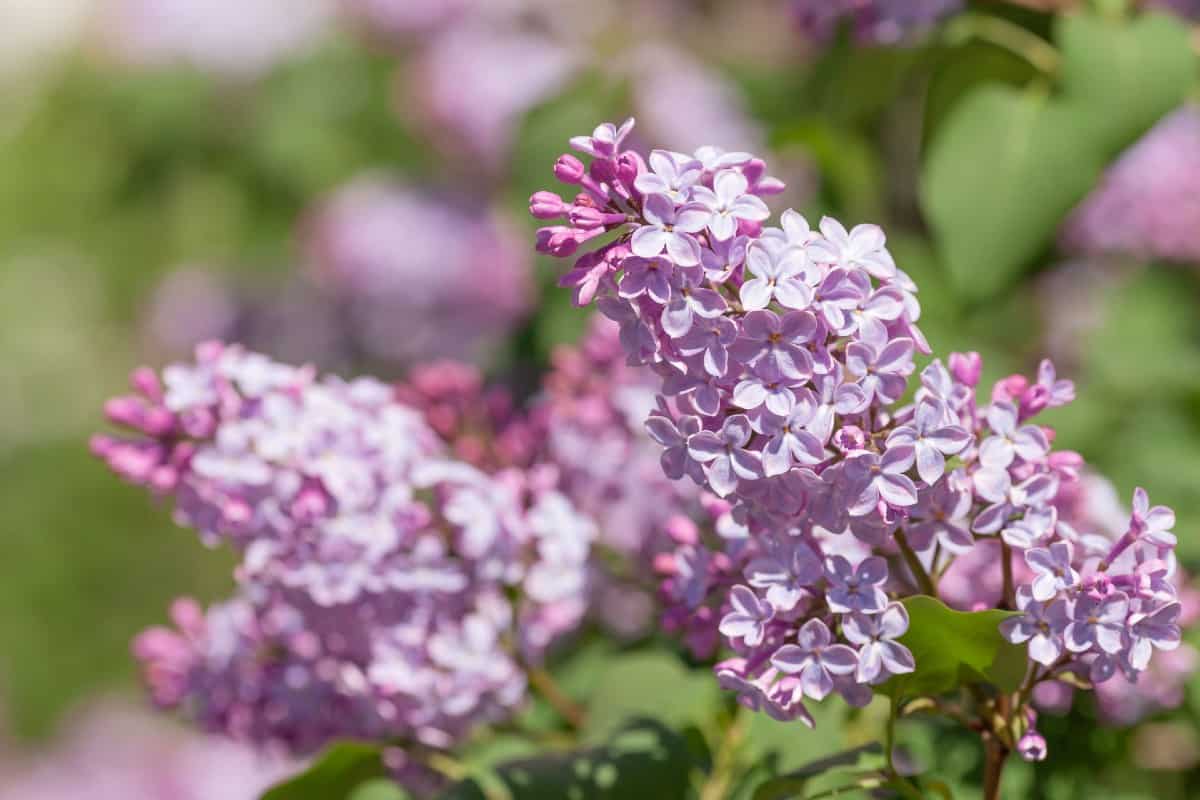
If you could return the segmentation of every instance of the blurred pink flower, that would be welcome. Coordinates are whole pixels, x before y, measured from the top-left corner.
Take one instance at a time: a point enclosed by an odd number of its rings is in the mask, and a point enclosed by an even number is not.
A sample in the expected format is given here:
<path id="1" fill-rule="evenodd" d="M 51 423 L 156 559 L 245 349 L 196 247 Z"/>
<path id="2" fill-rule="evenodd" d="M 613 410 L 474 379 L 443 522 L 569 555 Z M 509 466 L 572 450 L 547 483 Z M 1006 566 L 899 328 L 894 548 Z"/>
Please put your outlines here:
<path id="1" fill-rule="evenodd" d="M 1200 106 L 1187 105 L 1168 115 L 1122 155 L 1102 179 L 1099 185 L 1067 219 L 1061 233 L 1061 242 L 1067 250 L 1091 255 L 1114 254 L 1181 262 L 1200 263 Z"/>
<path id="2" fill-rule="evenodd" d="M 221 738 L 190 734 L 157 717 L 141 713 L 119 703 L 109 702 L 94 708 L 69 722 L 62 736 L 45 752 L 28 755 L 15 764 L 11 759 L 0 762 L 0 800 L 74 800 L 85 797 L 91 800 L 256 800 L 264 790 L 299 767 Z"/>

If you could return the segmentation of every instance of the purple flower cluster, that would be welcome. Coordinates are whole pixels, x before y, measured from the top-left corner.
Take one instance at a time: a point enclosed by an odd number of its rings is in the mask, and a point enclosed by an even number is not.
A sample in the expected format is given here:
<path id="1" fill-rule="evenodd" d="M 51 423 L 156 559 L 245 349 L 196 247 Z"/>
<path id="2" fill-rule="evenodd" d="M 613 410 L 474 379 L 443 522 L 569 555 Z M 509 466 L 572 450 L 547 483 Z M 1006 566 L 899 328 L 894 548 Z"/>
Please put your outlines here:
<path id="1" fill-rule="evenodd" d="M 796 23 L 807 37 L 825 44 L 834 38 L 840 25 L 847 24 L 859 45 L 891 45 L 905 41 L 929 29 L 945 18 L 962 10 L 962 0 L 791 0 L 791 10 Z"/>
<path id="2" fill-rule="evenodd" d="M 920 329 L 916 287 L 889 255 L 883 231 L 869 224 L 847 229 L 826 217 L 816 231 L 795 211 L 783 212 L 780 228 L 763 226 L 768 214 L 761 197 L 779 190 L 760 161 L 746 153 L 653 151 L 648 159 L 622 147 L 633 124 L 605 125 L 571 143 L 591 164 L 565 153 L 554 166 L 558 179 L 580 190 L 570 202 L 545 191 L 531 197 L 531 212 L 541 220 L 566 219 L 538 231 L 538 250 L 566 258 L 594 239 L 602 244 L 582 254 L 562 280 L 581 305 L 593 302 L 617 324 L 628 363 L 645 366 L 661 378 L 661 396 L 646 425 L 663 449 L 662 470 L 674 480 L 685 476 L 724 499 L 711 540 L 684 541 L 676 553 L 660 560 L 670 619 L 684 609 L 719 632 L 736 657 L 717 666 L 718 679 L 747 705 L 780 719 L 811 720 L 802 702 L 840 692 L 851 704 L 869 701 L 872 686 L 914 669 L 912 654 L 899 642 L 909 623 L 899 596 L 936 592 L 935 577 L 986 548 L 1027 565 L 1003 583 L 995 604 L 1021 610 L 1003 631 L 1013 641 L 1030 642 L 1031 681 L 1086 662 L 1096 679 L 1145 670 L 1151 650 L 1179 643 L 1178 605 L 1167 577 L 1173 567 L 1170 511 L 1149 507 L 1140 489 L 1127 535 L 1103 545 L 1059 519 L 1055 499 L 1078 480 L 1082 459 L 1072 452 L 1051 452 L 1053 431 L 1030 422 L 1039 412 L 1072 402 L 1075 388 L 1045 360 L 1033 382 L 1017 374 L 995 384 L 988 402 L 976 400 L 982 364 L 978 354 L 954 354 L 925 367 L 907 405 L 915 352 L 930 353 Z M 692 642 L 704 640 L 685 624 Z"/>
<path id="3" fill-rule="evenodd" d="M 1168 115 L 1120 157 L 1093 191 L 1064 223 L 1061 239 L 1065 249 L 1089 255 L 1122 255 L 1196 264 L 1200 262 L 1200 167 L 1200 106 L 1187 105 Z"/>
<path id="4" fill-rule="evenodd" d="M 210 542 L 231 541 L 242 554 L 237 597 L 205 614 L 186 602 L 176 608 L 177 633 L 158 628 L 143 634 L 136 646 L 157 700 L 166 707 L 186 707 L 204 728 L 306 754 L 336 736 L 397 740 L 425 747 L 449 747 L 477 724 L 505 717 L 524 699 L 524 663 L 536 662 L 556 637 L 578 625 L 586 606 L 588 557 L 595 527 L 556 489 L 552 470 L 507 470 L 491 475 L 445 456 L 441 442 L 416 411 L 396 402 L 392 388 L 368 378 L 349 382 L 277 363 L 236 347 L 211 344 L 199 347 L 195 363 L 169 366 L 160 379 L 148 369 L 134 373 L 136 395 L 112 400 L 105 409 L 111 421 L 134 430 L 133 438 L 97 436 L 92 447 L 119 475 L 174 499 L 176 519 Z"/>

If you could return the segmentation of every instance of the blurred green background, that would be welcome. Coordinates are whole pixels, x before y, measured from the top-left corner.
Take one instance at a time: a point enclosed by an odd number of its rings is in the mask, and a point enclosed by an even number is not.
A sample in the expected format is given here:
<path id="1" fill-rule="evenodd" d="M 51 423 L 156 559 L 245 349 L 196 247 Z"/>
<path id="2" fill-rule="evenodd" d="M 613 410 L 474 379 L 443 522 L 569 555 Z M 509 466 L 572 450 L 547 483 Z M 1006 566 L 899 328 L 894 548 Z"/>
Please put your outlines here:
<path id="1" fill-rule="evenodd" d="M 100 428 L 103 399 L 121 391 L 132 366 L 181 355 L 179 342 L 149 323 L 161 281 L 183 265 L 210 274 L 223 285 L 269 293 L 305 274 L 304 222 L 327 194 L 367 171 L 384 169 L 415 186 L 452 187 L 509 219 L 531 246 L 534 226 L 523 210 L 570 136 L 634 112 L 649 141 L 684 149 L 728 129 L 743 141 L 718 143 L 764 150 L 802 212 L 884 224 L 898 263 L 921 285 L 923 327 L 937 352 L 975 349 L 985 354 L 985 383 L 1015 370 L 1030 373 L 1047 350 L 1079 387 L 1079 402 L 1053 415 L 1061 447 L 1078 449 L 1127 496 L 1137 484 L 1178 511 L 1181 554 L 1190 570 L 1200 567 L 1200 264 L 1162 262 L 1146 252 L 1072 252 L 1059 234 L 1069 213 L 1100 185 L 1106 169 L 1159 122 L 1197 96 L 1197 36 L 1186 18 L 1137 12 L 1123 2 L 1082 3 L 1060 15 L 1007 3 L 982 1 L 899 47 L 867 45 L 844 33 L 825 45 L 805 40 L 794 28 L 786 1 L 569 4 L 479 25 L 541 37 L 568 53 L 572 66 L 522 93 L 467 79 L 479 65 L 446 67 L 469 108 L 495 106 L 487 152 L 454 129 L 455 118 L 413 88 L 439 92 L 432 32 L 386 30 L 333 8 L 288 46 L 230 71 L 228 54 L 135 47 L 97 0 L 5 0 L 0 5 L 0 455 L 0 529 L 8 555 L 0 569 L 0 700 L 8 734 L 29 741 L 48 736 L 63 713 L 98 693 L 135 686 L 128 641 L 140 628 L 159 621 L 174 595 L 221 596 L 230 584 L 230 558 L 204 550 L 138 490 L 121 485 L 87 454 L 87 435 Z M 1075 788 L 1103 760 L 1111 797 L 1196 797 L 1195 777 L 1138 770 L 1134 734 L 1099 729 L 1052 756 L 1060 783 Z M 573 340 L 586 320 L 553 285 L 560 264 L 531 263 L 539 299 L 483 364 L 493 373 L 533 377 L 555 343 Z M 914 750 L 952 772 L 963 741 L 923 728 L 910 736 Z M 353 351 L 327 366 L 402 375 L 409 363 L 360 357 Z M 1195 679 L 1181 708 L 1158 718 L 1193 729 L 1200 714 L 1200 679 Z M 1172 178 L 1200 197 L 1198 157 L 1184 153 Z M 283 348 L 310 323 L 302 310 L 266 337 Z M 1148 186 L 1129 188 L 1134 206 L 1164 202 Z M 613 7 L 566 31 L 585 5 Z M 1085 736 L 1046 724 L 1056 746 Z M 218 2 L 210 14 L 237 14 Z"/>

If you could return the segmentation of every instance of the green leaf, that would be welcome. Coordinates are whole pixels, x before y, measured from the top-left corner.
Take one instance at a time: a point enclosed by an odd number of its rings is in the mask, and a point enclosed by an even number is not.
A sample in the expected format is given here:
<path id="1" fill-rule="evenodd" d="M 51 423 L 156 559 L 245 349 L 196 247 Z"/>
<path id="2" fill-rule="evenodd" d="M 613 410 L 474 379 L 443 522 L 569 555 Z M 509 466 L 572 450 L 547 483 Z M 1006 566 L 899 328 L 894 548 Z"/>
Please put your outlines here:
<path id="1" fill-rule="evenodd" d="M 910 615 L 909 630 L 898 640 L 912 651 L 917 669 L 911 674 L 895 676 L 875 690 L 896 700 L 912 697 L 943 694 L 970 683 L 988 683 L 1005 692 L 1017 690 L 1024 677 L 1027 664 L 1026 648 L 1007 642 L 999 633 L 999 623 L 1017 613 L 998 610 L 967 612 L 953 610 L 933 597 L 919 595 L 901 600 Z"/>
<path id="2" fill-rule="evenodd" d="M 709 669 L 688 670 L 675 656 L 661 652 L 638 652 L 614 659 L 598 677 L 587 700 L 588 716 L 583 736 L 586 741 L 602 741 L 628 719 L 641 716 L 652 710 L 663 723 L 672 727 L 682 727 L 690 723 L 704 724 L 719 708 L 721 700 L 719 689 Z"/>
<path id="3" fill-rule="evenodd" d="M 378 746 L 356 742 L 345 742 L 331 745 L 311 767 L 299 775 L 272 788 L 263 795 L 261 800 L 334 800 L 347 797 L 364 784 L 386 776 L 386 769 L 382 762 L 381 750 Z"/>
<path id="4" fill-rule="evenodd" d="M 478 779 L 467 780 L 453 786 L 440 796 L 440 800 L 478 800 L 506 796 L 514 800 L 622 800 L 626 798 L 654 798 L 658 800 L 682 800 L 688 796 L 693 765 L 685 740 L 660 723 L 649 719 L 642 719 L 623 727 L 602 746 L 572 753 L 519 760 L 496 767 L 486 789 Z"/>
<path id="5" fill-rule="evenodd" d="M 1133 19 L 1085 14 L 1070 14 L 1059 17 L 1056 37 L 1062 52 L 1061 86 L 1064 100 L 1084 113 L 1088 121 L 1088 141 L 1103 154 L 1111 156 L 1135 140 L 1161 117 L 1182 103 L 1188 95 L 1197 74 L 1197 60 L 1191 48 L 1188 27 L 1173 17 L 1160 14 L 1141 15 Z"/>
<path id="6" fill-rule="evenodd" d="M 347 800 L 408 800 L 410 795 L 401 788 L 394 782 L 385 778 L 377 778 L 369 781 L 359 786 L 348 796 Z"/>
<path id="7" fill-rule="evenodd" d="M 1103 159 L 1086 143 L 1090 116 L 1078 109 L 1053 102 L 1041 94 L 998 86 L 985 86 L 970 92 L 949 116 L 930 147 L 920 190 L 922 207 L 940 245 L 949 274 L 962 294 L 977 300 L 989 296 L 1009 284 L 1038 257 L 1050 241 L 1060 221 L 1091 188 L 1103 165 Z"/>
<path id="8" fill-rule="evenodd" d="M 867 767 L 866 762 L 870 762 L 871 768 L 882 765 L 882 748 L 879 743 L 873 742 L 819 759 L 777 778 L 765 782 L 758 787 L 753 796 L 753 800 L 779 800 L 795 796 L 804 790 L 807 783 L 811 778 L 833 770 L 846 767 L 863 769 Z"/>

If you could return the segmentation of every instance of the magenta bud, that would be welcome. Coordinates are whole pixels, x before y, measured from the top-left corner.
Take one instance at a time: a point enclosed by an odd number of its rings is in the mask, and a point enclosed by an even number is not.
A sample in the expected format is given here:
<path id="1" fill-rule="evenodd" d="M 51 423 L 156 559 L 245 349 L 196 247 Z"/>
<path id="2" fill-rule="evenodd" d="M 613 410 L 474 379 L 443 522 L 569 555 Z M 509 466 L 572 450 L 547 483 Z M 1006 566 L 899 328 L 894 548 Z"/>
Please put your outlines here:
<path id="1" fill-rule="evenodd" d="M 104 413 L 107 419 L 113 423 L 130 427 L 140 428 L 143 420 L 144 405 L 140 399 L 132 396 L 122 396 L 109 399 L 104 405 Z"/>
<path id="2" fill-rule="evenodd" d="M 1017 402 L 1029 386 L 1028 380 L 1024 375 L 1014 374 L 1000 380 L 994 385 L 992 395 L 993 402 L 1000 401 Z"/>
<path id="3" fill-rule="evenodd" d="M 539 219 L 554 219 L 562 216 L 568 211 L 568 207 L 559 195 L 548 191 L 538 191 L 531 196 L 529 203 L 529 209 L 532 216 Z"/>
<path id="4" fill-rule="evenodd" d="M 738 233 L 755 239 L 761 235 L 763 228 L 763 222 L 745 219 L 739 219 L 737 226 Z"/>
<path id="5" fill-rule="evenodd" d="M 694 522 L 686 516 L 674 515 L 665 523 L 664 528 L 669 537 L 678 544 L 689 545 L 694 544 L 699 541 L 699 532 Z"/>
<path id="6" fill-rule="evenodd" d="M 585 167 L 582 161 L 573 155 L 564 153 L 556 160 L 553 171 L 557 179 L 567 184 L 579 184 L 585 174 Z"/>
<path id="7" fill-rule="evenodd" d="M 637 177 L 643 169 L 643 166 L 636 154 L 630 151 L 621 154 L 617 160 L 616 175 L 619 180 L 629 186 L 632 186 Z"/>
<path id="8" fill-rule="evenodd" d="M 758 158 L 753 158 L 742 166 L 741 170 L 749 185 L 754 186 L 764 177 L 766 170 L 766 162 Z"/>
<path id="9" fill-rule="evenodd" d="M 1035 730 L 1029 730 L 1018 742 L 1017 747 L 1018 751 L 1024 760 L 1034 762 L 1038 762 L 1044 760 L 1047 754 L 1047 743 L 1043 736 Z"/>
<path id="10" fill-rule="evenodd" d="M 676 560 L 674 554 L 670 553 L 658 553 L 653 560 L 653 568 L 656 574 L 671 576 L 676 574 Z"/>
<path id="11" fill-rule="evenodd" d="M 615 160 L 609 159 L 597 159 L 591 163 L 589 171 L 591 177 L 597 181 L 611 183 L 616 179 L 617 175 Z"/>
<path id="12" fill-rule="evenodd" d="M 977 387 L 982 371 L 982 358 L 978 352 L 971 351 L 967 353 L 951 353 L 948 360 L 950 371 L 957 381 L 972 388 Z"/>
<path id="13" fill-rule="evenodd" d="M 131 374 L 130 383 L 132 388 L 146 397 L 153 402 L 161 402 L 163 395 L 162 385 L 156 373 L 148 367 L 139 367 Z"/>
<path id="14" fill-rule="evenodd" d="M 1048 406 L 1050 401 L 1050 388 L 1037 384 L 1028 387 L 1020 397 L 1019 410 L 1019 420 L 1024 421 L 1038 414 Z"/>

